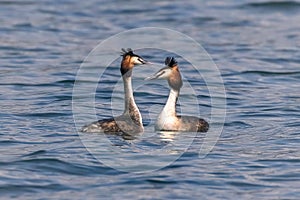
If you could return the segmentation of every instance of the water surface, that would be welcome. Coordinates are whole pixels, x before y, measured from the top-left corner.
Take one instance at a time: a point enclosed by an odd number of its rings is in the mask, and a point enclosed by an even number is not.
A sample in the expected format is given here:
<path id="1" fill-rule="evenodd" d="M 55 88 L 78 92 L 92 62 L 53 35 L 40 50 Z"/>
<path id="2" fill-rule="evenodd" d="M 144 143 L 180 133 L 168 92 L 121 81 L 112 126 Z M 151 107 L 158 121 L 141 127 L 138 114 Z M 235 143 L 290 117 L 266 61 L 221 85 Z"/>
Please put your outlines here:
<path id="1" fill-rule="evenodd" d="M 171 2 L 165 1 L 143 2 L 134 0 L 125 3 L 121 1 L 59 1 L 55 0 L 29 1 L 0 1 L 0 59 L 1 63 L 0 74 L 1 81 L 0 138 L 0 190 L 2 199 L 80 199 L 84 198 L 93 199 L 105 198 L 120 199 L 180 198 L 185 199 L 300 199 L 300 155 L 299 151 L 300 131 L 300 83 L 299 53 L 300 41 L 300 1 L 263 1 L 249 0 Z M 198 153 L 203 140 L 203 136 L 186 135 L 185 139 L 192 139 L 193 143 L 186 152 L 180 149 L 169 154 L 183 154 L 180 158 L 173 163 L 157 171 L 139 174 L 120 172 L 101 163 L 87 151 L 78 134 L 73 120 L 72 109 L 72 91 L 77 71 L 81 63 L 91 50 L 101 41 L 121 31 L 146 26 L 163 27 L 173 29 L 192 37 L 204 47 L 218 66 L 223 78 L 227 96 L 227 115 L 222 134 L 213 150 L 204 158 L 199 158 Z M 137 89 L 135 95 L 145 120 L 145 124 L 151 126 L 151 118 L 147 110 L 153 105 L 162 106 L 167 96 L 167 89 L 158 84 L 153 83 Z M 110 116 L 113 110 L 109 107 L 112 85 L 119 80 L 117 67 L 115 71 L 107 72 L 107 81 L 98 86 L 96 98 L 96 111 L 99 118 Z M 134 152 L 154 151 L 173 141 L 149 137 L 138 138 L 132 142 L 116 137 L 110 137 L 114 144 Z M 209 118 L 210 99 L 203 80 L 193 76 L 188 63 L 182 60 L 182 72 L 191 82 L 199 93 L 200 108 L 204 118 Z M 152 62 L 162 62 L 168 54 L 164 53 L 157 55 L 145 55 Z M 141 69 L 135 71 L 136 80 L 141 81 L 146 72 Z M 189 113 L 190 106 L 183 105 L 182 109 Z M 134 160 L 140 158 L 131 152 L 130 156 Z M 146 73 L 152 73 L 160 68 L 156 68 Z M 120 106 L 115 112 L 122 111 Z M 145 97 L 152 101 L 144 101 Z"/>

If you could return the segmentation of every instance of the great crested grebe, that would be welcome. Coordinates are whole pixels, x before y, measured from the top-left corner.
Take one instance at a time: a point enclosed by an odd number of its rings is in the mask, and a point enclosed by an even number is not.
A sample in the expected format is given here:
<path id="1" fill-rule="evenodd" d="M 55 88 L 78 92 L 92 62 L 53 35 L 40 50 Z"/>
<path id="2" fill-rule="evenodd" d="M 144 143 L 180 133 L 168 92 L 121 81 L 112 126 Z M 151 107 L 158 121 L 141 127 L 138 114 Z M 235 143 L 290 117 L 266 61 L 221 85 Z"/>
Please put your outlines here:
<path id="1" fill-rule="evenodd" d="M 179 71 L 177 62 L 174 57 L 167 57 L 165 60 L 165 64 L 166 66 L 150 77 L 146 78 L 146 80 L 163 79 L 167 80 L 170 87 L 170 91 L 168 99 L 161 113 L 160 113 L 156 122 L 155 129 L 162 131 L 173 131 L 196 132 L 207 132 L 209 128 L 209 125 L 204 119 L 192 116 L 176 116 L 176 103 L 183 83 L 182 82 L 180 71 Z"/>
<path id="2" fill-rule="evenodd" d="M 122 59 L 121 66 L 120 70 L 122 75 L 124 87 L 125 108 L 123 114 L 114 118 L 104 119 L 97 121 L 83 127 L 81 131 L 84 132 L 94 132 L 115 133 L 140 133 L 144 130 L 142 122 L 142 118 L 139 110 L 136 104 L 134 99 L 131 79 L 133 67 L 136 65 L 146 64 L 147 63 L 143 58 L 138 55 L 134 54 L 132 50 L 129 47 L 127 50 L 123 49 Z"/>

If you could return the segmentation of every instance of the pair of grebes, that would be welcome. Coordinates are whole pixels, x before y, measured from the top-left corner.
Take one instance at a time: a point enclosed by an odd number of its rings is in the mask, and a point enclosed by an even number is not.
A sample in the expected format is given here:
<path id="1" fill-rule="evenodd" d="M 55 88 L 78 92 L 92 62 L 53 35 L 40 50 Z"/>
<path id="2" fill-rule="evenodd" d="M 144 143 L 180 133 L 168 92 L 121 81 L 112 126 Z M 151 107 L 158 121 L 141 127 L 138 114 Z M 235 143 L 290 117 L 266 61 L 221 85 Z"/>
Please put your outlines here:
<path id="1" fill-rule="evenodd" d="M 93 132 L 116 133 L 141 133 L 144 129 L 142 121 L 142 117 L 134 99 L 131 78 L 134 66 L 150 63 L 141 58 L 143 57 L 136 55 L 130 48 L 126 50 L 123 49 L 122 59 L 120 71 L 123 79 L 125 98 L 125 109 L 122 115 L 112 118 L 99 120 L 83 127 L 81 132 Z M 182 80 L 177 61 L 176 61 L 174 57 L 167 57 L 165 60 L 165 67 L 161 69 L 156 73 L 145 79 L 147 80 L 162 79 L 167 79 L 170 89 L 170 91 L 168 99 L 163 109 L 157 119 L 155 126 L 155 130 L 160 131 L 169 131 L 192 132 L 207 132 L 209 128 L 209 124 L 204 119 L 192 116 L 178 116 L 176 113 L 176 104 L 182 84 Z"/>

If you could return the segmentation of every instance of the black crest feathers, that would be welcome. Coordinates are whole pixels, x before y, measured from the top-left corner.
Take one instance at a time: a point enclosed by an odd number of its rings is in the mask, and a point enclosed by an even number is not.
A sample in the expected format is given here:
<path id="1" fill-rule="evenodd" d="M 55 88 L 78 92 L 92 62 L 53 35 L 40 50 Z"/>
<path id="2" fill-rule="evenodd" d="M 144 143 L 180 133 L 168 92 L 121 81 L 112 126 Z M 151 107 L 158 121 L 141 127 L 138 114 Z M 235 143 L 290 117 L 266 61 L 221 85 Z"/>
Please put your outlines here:
<path id="1" fill-rule="evenodd" d="M 178 64 L 174 57 L 167 57 L 165 60 L 165 65 L 169 66 L 170 67 L 178 66 L 176 65 Z"/>
<path id="2" fill-rule="evenodd" d="M 134 51 L 130 48 L 127 48 L 127 50 L 123 48 L 120 50 L 122 50 L 121 55 L 122 56 L 124 57 L 128 55 L 132 56 L 136 55 L 132 52 Z"/>

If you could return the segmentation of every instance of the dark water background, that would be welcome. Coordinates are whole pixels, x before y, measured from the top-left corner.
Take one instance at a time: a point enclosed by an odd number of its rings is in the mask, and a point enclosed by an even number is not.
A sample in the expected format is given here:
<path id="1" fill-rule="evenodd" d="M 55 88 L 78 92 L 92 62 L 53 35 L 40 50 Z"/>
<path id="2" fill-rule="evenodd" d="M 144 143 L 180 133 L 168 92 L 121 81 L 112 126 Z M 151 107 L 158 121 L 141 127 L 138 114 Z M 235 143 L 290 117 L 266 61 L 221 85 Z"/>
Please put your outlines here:
<path id="1" fill-rule="evenodd" d="M 101 198 L 124 199 L 160 199 L 164 198 L 191 199 L 300 199 L 300 29 L 300 1 L 261 1 L 257 0 L 227 1 L 136 1 L 99 1 L 43 0 L 39 1 L 1 0 L 0 5 L 0 143 L 0 199 L 97 199 Z M 121 31 L 144 26 L 163 27 L 179 31 L 193 38 L 203 46 L 211 56 L 221 71 L 227 93 L 227 117 L 221 137 L 211 153 L 204 159 L 198 158 L 199 144 L 194 144 L 176 162 L 157 171 L 142 174 L 124 173 L 101 164 L 86 149 L 77 134 L 72 115 L 72 91 L 77 71 L 84 58 L 99 42 Z M 100 118 L 108 115 L 112 111 L 100 104 L 97 108 Z M 106 99 L 112 95 L 108 92 L 99 94 L 101 98 Z M 143 141 L 140 145 L 147 149 L 148 142 Z M 202 105 L 204 111 L 207 99 L 203 98 Z M 136 71 L 138 77 L 143 71 Z M 185 71 L 187 77 L 189 72 Z"/>

